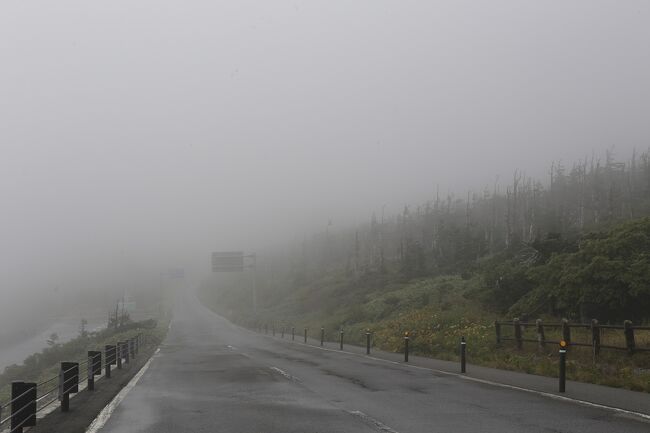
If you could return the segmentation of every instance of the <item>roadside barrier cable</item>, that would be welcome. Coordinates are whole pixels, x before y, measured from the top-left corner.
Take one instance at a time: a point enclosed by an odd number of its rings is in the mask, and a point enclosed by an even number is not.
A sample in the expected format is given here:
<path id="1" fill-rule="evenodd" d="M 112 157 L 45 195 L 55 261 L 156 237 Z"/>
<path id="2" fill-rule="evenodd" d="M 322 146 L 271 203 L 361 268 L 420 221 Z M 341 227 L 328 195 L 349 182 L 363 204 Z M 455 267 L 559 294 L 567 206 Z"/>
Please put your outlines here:
<path id="1" fill-rule="evenodd" d="M 58 386 L 56 386 L 45 393 L 38 397 L 37 396 L 36 402 L 38 403 L 53 392 L 57 390 L 58 390 Z"/>
<path id="2" fill-rule="evenodd" d="M 55 376 L 51 378 L 46 380 L 36 384 L 38 385 L 36 386 L 41 386 L 46 384 L 59 378 L 57 377 L 59 376 Z"/>
<path id="3" fill-rule="evenodd" d="M 62 371 L 63 374 L 68 373 L 78 367 L 80 371 L 79 374 L 63 382 L 63 386 L 67 384 L 76 378 L 78 381 L 63 392 L 68 394 L 75 386 L 79 386 L 79 379 L 82 371 L 87 372 L 89 367 L 90 367 L 88 359 L 78 362 L 79 366 L 74 366 Z M 25 410 L 25 408 L 33 402 L 29 402 L 18 410 L 5 418 L 0 420 L 0 426 L 11 420 L 13 415 L 14 416 Z M 59 389 L 59 386 L 57 385 L 40 396 L 35 401 L 37 405 L 54 392 Z M 1 410 L 8 407 L 17 400 L 33 390 L 26 390 L 26 391 L 4 404 L 0 405 Z M 58 400 L 57 396 L 43 405 L 37 408 L 36 414 Z M 37 383 L 37 388 L 60 378 L 58 376 L 54 376 L 41 382 Z M 8 433 L 12 433 L 20 428 L 28 420 L 26 419 Z M 92 366 L 101 366 L 102 362 L 99 360 L 92 364 Z M 101 373 L 98 376 L 97 380 L 105 378 L 105 374 Z M 117 352 L 117 349 L 114 349 L 107 352 L 111 354 Z M 121 357 L 122 362 L 127 358 Z M 144 343 L 142 347 L 147 346 Z"/>
<path id="4" fill-rule="evenodd" d="M 51 404 L 59 400 L 58 399 L 57 397 L 56 397 L 52 399 L 47 403 L 43 405 L 39 408 L 37 409 L 37 413 L 43 410 Z"/>

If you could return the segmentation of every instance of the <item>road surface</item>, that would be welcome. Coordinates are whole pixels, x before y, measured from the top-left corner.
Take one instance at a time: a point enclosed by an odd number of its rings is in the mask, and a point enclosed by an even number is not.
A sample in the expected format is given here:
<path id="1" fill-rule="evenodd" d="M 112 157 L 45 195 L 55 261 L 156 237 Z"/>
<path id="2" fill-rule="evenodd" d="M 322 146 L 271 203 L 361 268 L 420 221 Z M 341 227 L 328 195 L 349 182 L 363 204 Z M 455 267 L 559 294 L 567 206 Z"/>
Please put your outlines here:
<path id="1" fill-rule="evenodd" d="M 254 333 L 237 327 L 202 306 L 194 296 L 186 292 L 179 297 L 170 331 L 161 349 L 139 381 L 127 394 L 100 431 L 104 433 L 147 432 L 319 433 L 342 432 L 409 433 L 454 432 L 579 432 L 598 433 L 649 432 L 650 423 L 612 411 L 553 399 L 539 395 L 465 380 L 431 371 L 351 354 L 328 351 Z"/>

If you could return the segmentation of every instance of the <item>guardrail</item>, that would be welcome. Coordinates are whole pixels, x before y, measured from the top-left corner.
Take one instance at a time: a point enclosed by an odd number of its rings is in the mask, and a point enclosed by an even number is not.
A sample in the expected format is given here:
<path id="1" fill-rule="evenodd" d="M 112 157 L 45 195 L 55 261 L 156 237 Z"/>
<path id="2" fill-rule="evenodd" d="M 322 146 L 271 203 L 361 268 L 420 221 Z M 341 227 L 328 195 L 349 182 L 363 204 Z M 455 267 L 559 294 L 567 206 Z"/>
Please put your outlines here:
<path id="1" fill-rule="evenodd" d="M 539 319 L 532 323 L 516 318 L 512 321 L 494 321 L 495 327 L 497 346 L 504 341 L 515 341 L 519 349 L 523 349 L 523 342 L 533 342 L 538 344 L 540 348 L 545 348 L 546 344 L 554 344 L 559 350 L 558 374 L 559 384 L 558 391 L 562 393 L 566 392 L 566 372 L 567 352 L 568 346 L 585 346 L 593 348 L 594 357 L 598 355 L 601 349 L 609 349 L 626 351 L 630 354 L 637 352 L 650 352 L 650 348 L 636 346 L 635 331 L 650 331 L 650 326 L 643 326 L 633 325 L 631 321 L 625 321 L 623 325 L 600 325 L 597 319 L 593 319 L 590 324 L 570 323 L 565 319 L 558 323 L 544 323 Z M 467 374 L 467 340 L 461 335 L 458 347 L 460 374 Z M 621 331 L 617 337 L 624 338 L 625 346 L 602 344 L 603 331 Z M 572 340 L 572 328 L 587 329 L 591 338 L 591 343 L 586 343 Z M 404 362 L 409 363 L 409 342 L 412 337 L 409 332 L 404 332 L 403 345 Z M 345 332 L 343 327 L 335 332 L 336 336 L 331 342 L 339 343 L 339 350 L 344 351 L 344 340 Z M 370 328 L 361 334 L 365 336 L 366 354 L 370 355 L 372 334 Z M 269 325 L 258 323 L 252 327 L 260 333 L 269 334 Z M 559 330 L 559 339 L 546 339 L 546 329 Z M 525 330 L 534 327 L 537 338 L 526 338 Z M 325 337 L 325 327 L 320 327 L 320 347 L 324 347 Z M 291 342 L 295 343 L 295 326 L 291 326 Z M 304 344 L 308 344 L 308 328 L 304 327 Z M 290 327 L 281 326 L 281 339 L 285 339 L 285 330 Z M 504 329 L 512 329 L 513 336 L 503 335 Z M 273 337 L 276 336 L 275 323 L 271 325 Z M 312 346 L 317 347 L 318 339 Z"/>
<path id="2" fill-rule="evenodd" d="M 55 402 L 59 402 L 62 413 L 70 410 L 70 396 L 83 390 L 94 391 L 96 384 L 96 376 L 111 379 L 111 366 L 115 365 L 118 369 L 122 369 L 124 363 L 128 364 L 139 352 L 145 342 L 142 334 L 138 334 L 134 337 L 113 345 L 106 345 L 103 351 L 88 351 L 85 359 L 72 362 L 65 361 L 60 363 L 59 374 L 38 383 L 32 382 L 14 381 L 11 385 L 11 400 L 5 403 L 0 403 L 0 432 L 22 433 L 24 427 L 32 427 L 36 425 L 38 413 L 43 414 L 52 410 L 52 406 Z M 102 376 L 102 359 L 104 366 L 104 373 Z"/>
<path id="3" fill-rule="evenodd" d="M 466 341 L 463 335 L 459 341 L 459 347 L 460 367 L 461 373 L 466 373 Z M 361 332 L 361 337 L 365 337 L 365 354 L 370 355 L 373 344 L 372 338 L 374 334 L 370 329 Z M 409 342 L 411 338 L 411 334 L 407 330 L 403 337 L 403 345 L 404 362 L 409 363 Z M 342 326 L 337 333 L 339 346 L 339 350 L 344 351 L 344 342 L 345 332 Z M 260 333 L 267 335 L 269 334 L 269 324 L 257 324 L 253 329 Z M 324 327 L 320 327 L 320 347 L 324 347 L 326 333 Z M 308 327 L 303 327 L 303 343 L 308 345 Z M 295 326 L 291 326 L 291 342 L 295 341 Z M 281 327 L 281 339 L 285 339 L 285 326 Z M 272 336 L 276 337 L 275 324 L 271 324 Z"/>
<path id="4" fill-rule="evenodd" d="M 638 347 L 636 343 L 635 331 L 650 331 L 650 326 L 643 326 L 633 325 L 631 321 L 626 320 L 623 325 L 602 325 L 596 318 L 589 323 L 570 323 L 566 318 L 558 323 L 544 323 L 540 318 L 533 322 L 524 321 L 514 317 L 512 321 L 494 321 L 497 345 L 505 341 L 514 341 L 518 349 L 523 349 L 523 343 L 536 343 L 540 349 L 544 349 L 546 344 L 559 344 L 560 340 L 546 338 L 546 331 L 550 329 L 559 331 L 559 337 L 570 346 L 580 346 L 592 348 L 594 356 L 599 356 L 601 349 L 626 351 L 630 354 L 637 352 L 650 352 L 650 348 Z M 621 331 L 613 336 L 609 335 L 610 339 L 625 341 L 625 346 L 609 344 L 601 344 L 607 331 Z M 582 329 L 587 331 L 587 342 L 574 341 L 571 329 Z M 527 329 L 534 329 L 535 338 L 529 338 L 526 334 Z M 512 330 L 512 334 L 504 335 L 504 330 Z"/>

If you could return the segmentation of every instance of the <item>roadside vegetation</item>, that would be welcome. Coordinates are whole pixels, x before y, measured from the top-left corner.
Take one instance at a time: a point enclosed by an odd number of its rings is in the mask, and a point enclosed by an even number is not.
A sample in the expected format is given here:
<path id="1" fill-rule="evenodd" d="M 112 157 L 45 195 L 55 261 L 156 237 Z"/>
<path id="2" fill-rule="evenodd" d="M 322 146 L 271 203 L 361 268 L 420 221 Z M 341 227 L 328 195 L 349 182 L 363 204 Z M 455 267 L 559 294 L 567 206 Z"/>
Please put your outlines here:
<path id="1" fill-rule="evenodd" d="M 4 403 L 10 399 L 11 382 L 17 380 L 33 382 L 37 383 L 58 375 L 61 361 L 82 361 L 87 359 L 87 350 L 103 350 L 105 345 L 112 345 L 133 337 L 138 334 L 143 334 L 145 341 L 157 344 L 161 342 L 167 331 L 168 319 L 157 321 L 152 319 L 140 321 L 132 321 L 127 318 L 120 322 L 119 326 L 114 326 L 95 332 L 87 332 L 82 323 L 79 336 L 65 343 L 60 343 L 54 334 L 47 340 L 48 346 L 40 352 L 29 356 L 20 365 L 16 364 L 6 367 L 0 376 L 0 401 Z"/>
<path id="2" fill-rule="evenodd" d="M 497 186 L 461 199 L 451 195 L 434 199 L 418 207 L 405 207 L 401 213 L 389 217 L 374 213 L 367 224 L 334 230 L 329 223 L 325 232 L 290 246 L 280 253 L 259 254 L 257 275 L 259 312 L 256 318 L 252 312 L 251 293 L 247 280 L 224 277 L 206 283 L 201 291 L 204 302 L 234 321 L 251 327 L 262 322 L 276 327 L 307 326 L 316 338 L 322 325 L 330 339 L 337 339 L 339 328 L 344 327 L 347 341 L 362 343 L 365 329 L 372 329 L 375 347 L 393 351 L 401 351 L 403 331 L 412 332 L 412 347 L 418 354 L 455 360 L 461 335 L 468 339 L 468 355 L 473 363 L 550 376 L 557 375 L 557 348 L 550 345 L 540 351 L 535 344 L 527 344 L 521 352 L 505 342 L 497 348 L 493 321 L 517 318 L 557 322 L 561 319 L 586 323 L 595 317 L 602 324 L 621 324 L 625 320 L 646 325 L 650 317 L 650 156 L 644 153 L 625 163 L 615 162 L 610 153 L 604 162 L 594 159 L 576 164 L 569 170 L 559 163 L 551 167 L 550 184 L 544 185 L 517 172 L 503 193 Z M 571 348 L 568 378 L 650 392 L 650 354 L 603 350 L 595 360 L 589 348 Z M 604 331 L 603 344 L 624 345 L 622 335 Z M 648 332 L 637 334 L 637 348 L 650 348 Z M 576 331 L 575 340 L 590 343 L 589 336 Z"/>

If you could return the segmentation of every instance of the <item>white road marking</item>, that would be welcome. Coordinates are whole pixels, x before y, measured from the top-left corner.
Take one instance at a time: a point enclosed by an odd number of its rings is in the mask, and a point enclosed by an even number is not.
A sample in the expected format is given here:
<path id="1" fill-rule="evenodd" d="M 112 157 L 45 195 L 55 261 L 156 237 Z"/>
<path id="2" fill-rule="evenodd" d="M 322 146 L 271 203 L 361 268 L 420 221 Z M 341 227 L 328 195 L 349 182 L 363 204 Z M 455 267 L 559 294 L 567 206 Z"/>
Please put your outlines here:
<path id="1" fill-rule="evenodd" d="M 103 409 L 86 430 L 86 433 L 97 433 L 106 423 L 112 414 L 129 392 L 137 383 L 147 370 L 149 367 L 153 357 L 159 353 L 160 349 L 158 348 L 154 353 L 154 354 L 136 374 L 125 387 L 120 390 L 120 391 L 107 406 Z"/>
<path id="2" fill-rule="evenodd" d="M 398 432 L 375 419 L 371 417 L 360 411 L 346 411 L 350 414 L 361 419 L 367 423 L 377 428 L 379 431 L 387 433 L 398 433 Z"/>
<path id="3" fill-rule="evenodd" d="M 294 376 L 293 376 L 281 369 L 276 367 L 270 367 L 270 369 L 278 373 L 288 379 L 292 381 L 301 382 L 300 379 Z"/>
<path id="4" fill-rule="evenodd" d="M 587 401 L 536 390 L 470 377 L 460 374 L 432 368 L 416 366 L 411 364 L 406 364 L 399 362 L 378 358 L 363 354 L 340 350 L 330 349 L 323 347 L 307 344 L 306 346 L 315 349 L 337 353 L 342 353 L 397 365 L 405 367 L 431 371 L 450 376 L 454 376 L 466 380 L 487 384 L 492 386 L 521 391 L 549 398 L 573 403 L 589 407 L 612 411 L 620 414 L 627 415 L 639 418 L 644 421 L 650 421 L 650 414 L 620 408 L 591 402 Z M 233 324 L 233 326 L 250 334 L 268 338 L 281 342 L 296 344 L 290 340 L 279 340 L 275 337 L 260 334 L 252 330 L 238 326 Z M 212 312 L 215 316 L 220 317 L 216 313 Z M 301 346 L 305 347 L 302 343 Z"/>
<path id="5" fill-rule="evenodd" d="M 612 411 L 621 414 L 637 417 L 645 421 L 650 421 L 650 414 L 624 409 L 559 395 L 547 392 L 486 380 L 467 376 L 459 373 L 455 373 L 428 367 L 423 367 L 375 357 L 367 355 L 343 350 L 332 349 L 311 345 L 307 347 L 335 353 L 342 353 L 388 363 L 405 367 L 436 372 L 444 375 L 456 377 L 461 379 L 503 388 L 525 392 L 557 400 L 569 402 L 589 407 Z"/>

